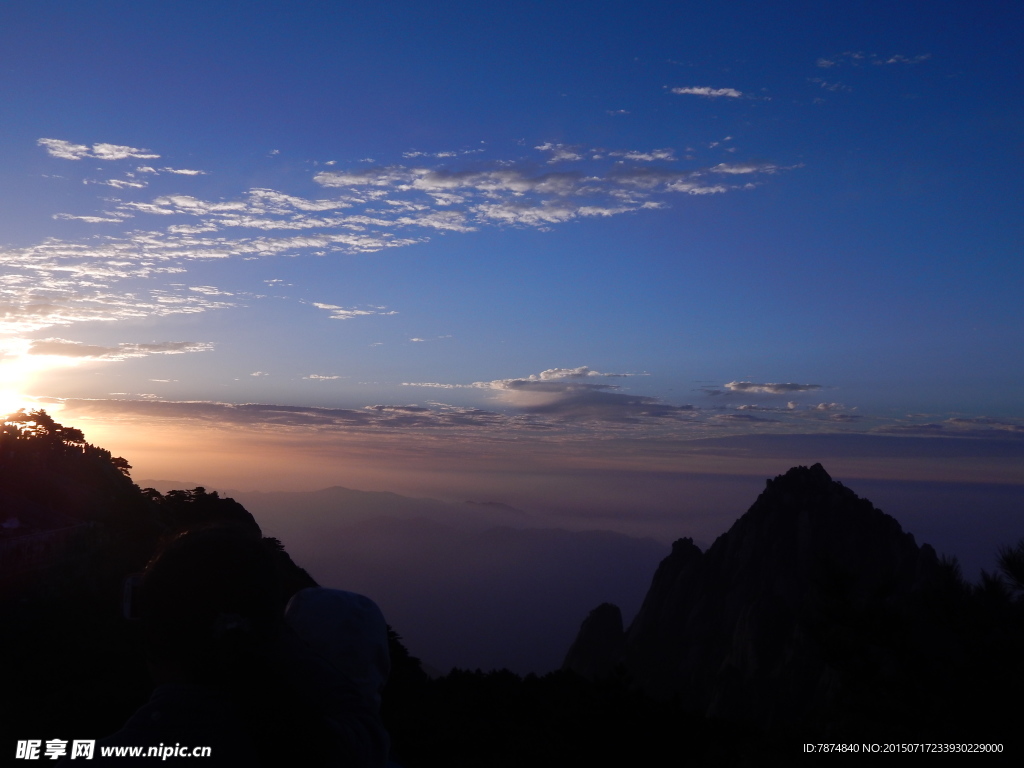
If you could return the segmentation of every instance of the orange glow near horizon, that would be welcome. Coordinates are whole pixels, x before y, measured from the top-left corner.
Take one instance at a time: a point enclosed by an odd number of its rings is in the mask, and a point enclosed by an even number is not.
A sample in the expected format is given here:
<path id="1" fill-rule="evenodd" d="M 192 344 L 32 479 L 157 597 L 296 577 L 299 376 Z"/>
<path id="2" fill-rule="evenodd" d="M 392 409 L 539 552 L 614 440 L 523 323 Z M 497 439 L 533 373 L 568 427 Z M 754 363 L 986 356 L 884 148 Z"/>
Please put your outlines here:
<path id="1" fill-rule="evenodd" d="M 214 421 L 99 417 L 76 412 L 76 403 L 70 401 L 58 420 L 84 430 L 87 440 L 129 460 L 135 480 L 164 479 L 241 490 L 314 490 L 338 484 L 361 490 L 388 490 L 406 494 L 463 497 L 536 484 L 538 497 L 551 478 L 600 474 L 628 476 L 688 474 L 773 477 L 793 466 L 822 462 L 830 473 L 844 478 L 1024 484 L 1023 470 L 1014 456 L 879 456 L 835 453 L 825 456 L 797 443 L 768 456 L 745 450 L 722 451 L 696 440 L 669 445 L 639 441 L 562 441 L 541 436 L 507 442 L 432 432 L 318 430 L 268 425 L 246 426 Z M 626 489 L 620 494 L 625 498 L 638 489 Z"/>
<path id="2" fill-rule="evenodd" d="M 159 413 L 102 412 L 93 401 L 66 400 L 57 420 L 83 431 L 87 440 L 129 461 L 132 479 L 141 486 L 155 485 L 162 491 L 200 486 L 232 495 L 250 492 L 316 491 L 337 485 L 359 491 L 384 491 L 415 498 L 431 498 L 454 502 L 499 502 L 524 511 L 523 524 L 609 530 L 671 542 L 682 530 L 711 540 L 755 497 L 767 479 L 784 473 L 793 466 L 821 462 L 834 478 L 848 484 L 869 480 L 1024 485 L 1024 475 L 1016 454 L 961 456 L 911 455 L 912 440 L 897 446 L 882 437 L 891 455 L 874 455 L 843 449 L 823 452 L 798 439 L 768 453 L 739 438 L 734 442 L 613 440 L 597 441 L 538 435 L 512 440 L 485 435 L 423 430 L 322 429 L 314 426 L 230 423 L 213 418 L 169 418 Z M 263 519 L 271 536 L 282 522 Z M 904 455 L 892 455 L 893 447 L 908 449 Z M 52 403 L 38 403 L 50 411 Z"/>

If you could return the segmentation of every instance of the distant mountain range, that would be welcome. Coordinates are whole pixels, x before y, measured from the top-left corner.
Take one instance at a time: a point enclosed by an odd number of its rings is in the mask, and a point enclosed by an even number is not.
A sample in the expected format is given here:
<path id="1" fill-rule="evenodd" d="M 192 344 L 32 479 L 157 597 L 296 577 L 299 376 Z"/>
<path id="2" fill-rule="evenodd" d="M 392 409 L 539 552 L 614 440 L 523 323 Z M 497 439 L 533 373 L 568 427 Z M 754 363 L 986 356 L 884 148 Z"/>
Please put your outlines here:
<path id="1" fill-rule="evenodd" d="M 664 544 L 608 531 L 571 531 L 543 526 L 545 520 L 498 502 L 450 502 L 427 498 L 413 498 L 389 492 L 355 490 L 338 486 L 309 492 L 222 492 L 249 510 L 265 531 L 286 543 L 289 551 L 321 584 L 370 594 L 427 668 L 443 674 L 453 667 L 488 670 L 506 668 L 521 674 L 547 672 L 558 668 L 583 616 L 596 601 L 614 600 L 630 615 L 638 609 L 652 570 L 664 553 Z M 138 484 L 164 491 L 183 485 L 175 481 L 143 480 Z"/>
<path id="2" fill-rule="evenodd" d="M 605 531 L 575 531 L 538 527 L 539 521 L 510 506 L 494 503 L 454 503 L 336 487 L 307 493 L 237 493 L 233 497 L 251 511 L 265 531 L 285 542 L 290 553 L 322 584 L 370 594 L 379 603 L 391 623 L 428 667 L 445 673 L 451 667 L 491 669 L 507 668 L 521 674 L 557 669 L 582 617 L 595 602 L 615 599 L 628 613 L 638 609 L 652 570 L 665 551 L 660 543 Z"/>
<path id="3" fill-rule="evenodd" d="M 442 674 L 452 669 L 508 669 L 519 674 L 550 672 L 557 669 L 583 617 L 595 602 L 612 599 L 630 614 L 638 609 L 654 566 L 665 553 L 664 544 L 601 530 L 575 531 L 539 526 L 543 521 L 509 505 L 492 502 L 448 502 L 336 486 L 308 492 L 222 492 L 249 510 L 266 533 L 281 540 L 300 563 L 324 586 L 364 593 L 376 599 L 390 622 L 431 672 Z M 165 491 L 190 485 L 174 480 L 140 480 L 139 485 Z"/>

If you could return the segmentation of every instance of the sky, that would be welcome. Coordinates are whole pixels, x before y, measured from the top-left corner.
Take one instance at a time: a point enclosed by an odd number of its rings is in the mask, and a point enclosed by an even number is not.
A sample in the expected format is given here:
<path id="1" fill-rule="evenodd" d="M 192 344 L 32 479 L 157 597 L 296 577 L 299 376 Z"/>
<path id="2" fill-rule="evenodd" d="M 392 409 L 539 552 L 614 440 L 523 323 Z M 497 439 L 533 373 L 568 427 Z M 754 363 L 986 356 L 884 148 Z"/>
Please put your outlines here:
<path id="1" fill-rule="evenodd" d="M 696 506 L 734 478 L 767 477 L 815 460 L 843 479 L 1024 485 L 1024 321 L 1020 176 L 1022 121 L 1021 6 L 1007 2 L 629 2 L 174 2 L 9 0 L 0 11 L 0 406 L 44 408 L 132 463 L 135 478 L 168 478 L 244 490 L 311 489 L 330 485 L 541 505 L 555 501 L 619 509 Z"/>

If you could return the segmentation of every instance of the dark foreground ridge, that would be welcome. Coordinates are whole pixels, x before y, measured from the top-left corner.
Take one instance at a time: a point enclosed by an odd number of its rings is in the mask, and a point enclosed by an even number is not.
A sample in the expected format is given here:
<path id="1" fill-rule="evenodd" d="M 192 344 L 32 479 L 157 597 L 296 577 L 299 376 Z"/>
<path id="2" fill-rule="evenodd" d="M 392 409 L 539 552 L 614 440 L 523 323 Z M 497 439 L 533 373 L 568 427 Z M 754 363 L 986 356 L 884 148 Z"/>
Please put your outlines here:
<path id="1" fill-rule="evenodd" d="M 567 656 L 563 667 L 593 681 L 617 679 L 658 699 L 674 698 L 686 709 L 713 718 L 747 722 L 764 729 L 799 729 L 821 734 L 900 738 L 1010 735 L 1008 709 L 996 704 L 1000 689 L 1018 689 L 1021 679 L 1022 599 L 1013 596 L 1013 584 L 986 573 L 980 589 L 965 584 L 954 561 L 940 560 L 929 544 L 920 545 L 890 517 L 829 476 L 821 465 L 794 468 L 771 480 L 751 508 L 703 554 L 688 537 L 677 541 L 658 569 L 640 611 L 627 630 L 615 605 L 603 604 L 589 614 Z"/>
<path id="2" fill-rule="evenodd" d="M 686 765 L 760 765 L 791 762 L 805 740 L 979 738 L 1007 742 L 1017 727 L 1018 710 L 998 703 L 1022 690 L 1024 547 L 1004 550 L 1001 565 L 1007 578 L 986 574 L 979 588 L 966 584 L 954 563 L 940 560 L 896 523 L 815 466 L 774 478 L 752 508 L 704 554 L 688 539 L 678 540 L 658 570 L 640 613 L 627 630 L 615 605 L 603 604 L 588 617 L 560 672 L 523 678 L 506 671 L 458 671 L 433 681 L 391 632 L 392 676 L 384 692 L 382 712 L 398 766 L 543 766 L 659 764 L 667 753 Z M 128 462 L 86 442 L 82 433 L 37 412 L 7 417 L 0 438 L 0 653 L 6 664 L 0 707 L 0 762 L 9 759 L 18 739 L 99 739 L 116 731 L 147 699 L 153 686 L 137 638 L 121 613 L 124 577 L 143 568 L 162 538 L 177 530 L 220 520 L 260 533 L 258 524 L 242 505 L 199 488 L 161 493 L 132 484 Z M 286 593 L 315 583 L 273 539 L 263 539 L 277 561 Z"/>

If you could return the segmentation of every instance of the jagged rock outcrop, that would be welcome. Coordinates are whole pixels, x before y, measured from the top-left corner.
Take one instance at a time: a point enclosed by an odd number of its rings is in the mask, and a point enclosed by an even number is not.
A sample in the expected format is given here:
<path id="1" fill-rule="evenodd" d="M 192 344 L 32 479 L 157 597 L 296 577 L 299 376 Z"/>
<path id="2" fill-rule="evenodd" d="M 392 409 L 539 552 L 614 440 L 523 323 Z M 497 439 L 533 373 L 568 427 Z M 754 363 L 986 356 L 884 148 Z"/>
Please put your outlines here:
<path id="1" fill-rule="evenodd" d="M 656 696 L 678 696 L 689 707 L 709 715 L 743 719 L 765 726 L 830 721 L 870 684 L 901 686 L 906 654 L 932 641 L 916 626 L 917 597 L 940 578 L 940 565 L 931 546 L 918 546 L 896 521 L 830 477 L 819 463 L 809 468 L 800 466 L 773 480 L 745 514 L 703 554 L 690 539 L 680 539 L 658 569 L 642 607 L 625 636 L 620 662 L 634 685 Z M 592 679 L 614 666 L 601 643 L 586 640 L 595 631 L 585 626 L 565 665 Z"/>

